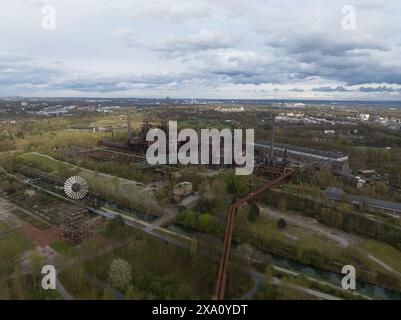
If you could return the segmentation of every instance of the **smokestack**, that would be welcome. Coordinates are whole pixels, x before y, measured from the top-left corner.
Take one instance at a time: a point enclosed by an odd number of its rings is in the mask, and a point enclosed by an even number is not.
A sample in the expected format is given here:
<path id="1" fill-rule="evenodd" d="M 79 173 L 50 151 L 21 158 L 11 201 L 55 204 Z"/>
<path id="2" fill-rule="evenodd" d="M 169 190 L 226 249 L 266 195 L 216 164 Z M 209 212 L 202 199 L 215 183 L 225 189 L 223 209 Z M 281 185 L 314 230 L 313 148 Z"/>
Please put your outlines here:
<path id="1" fill-rule="evenodd" d="M 275 115 L 273 115 L 272 118 L 272 123 L 271 121 L 272 127 L 271 143 L 270 150 L 270 159 L 273 160 L 275 155 L 275 149 L 274 151 L 275 145 L 275 133 L 276 135 L 275 129 L 276 131 L 275 122 Z"/>
<path id="2" fill-rule="evenodd" d="M 128 134 L 128 138 L 129 140 L 132 136 L 132 129 L 131 120 L 131 116 L 129 113 L 127 116 L 127 126 Z"/>
<path id="3" fill-rule="evenodd" d="M 196 128 L 198 136 L 199 138 L 200 136 L 200 113 L 199 108 L 197 108 L 196 117 Z"/>

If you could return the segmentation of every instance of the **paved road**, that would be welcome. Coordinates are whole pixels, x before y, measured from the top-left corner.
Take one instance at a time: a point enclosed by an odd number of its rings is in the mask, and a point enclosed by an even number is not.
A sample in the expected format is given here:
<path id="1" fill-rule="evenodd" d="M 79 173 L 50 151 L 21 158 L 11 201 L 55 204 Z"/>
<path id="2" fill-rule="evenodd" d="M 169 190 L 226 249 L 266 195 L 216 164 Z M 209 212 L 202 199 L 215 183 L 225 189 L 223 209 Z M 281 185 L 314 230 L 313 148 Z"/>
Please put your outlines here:
<path id="1" fill-rule="evenodd" d="M 250 270 L 249 273 L 250 275 L 253 279 L 255 283 L 255 284 L 250 291 L 249 291 L 244 295 L 243 295 L 241 299 L 246 300 L 252 300 L 255 294 L 262 288 L 265 281 L 265 278 L 263 274 L 254 270 Z"/>

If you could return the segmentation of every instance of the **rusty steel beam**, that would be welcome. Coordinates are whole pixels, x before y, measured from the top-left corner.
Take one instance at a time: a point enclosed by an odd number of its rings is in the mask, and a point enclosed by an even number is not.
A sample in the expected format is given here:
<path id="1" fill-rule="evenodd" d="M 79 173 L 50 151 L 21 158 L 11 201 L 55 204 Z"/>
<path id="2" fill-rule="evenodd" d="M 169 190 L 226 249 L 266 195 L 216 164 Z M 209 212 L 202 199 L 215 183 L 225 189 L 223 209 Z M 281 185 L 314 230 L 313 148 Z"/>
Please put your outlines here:
<path id="1" fill-rule="evenodd" d="M 226 231 L 224 239 L 224 245 L 223 252 L 220 263 L 217 279 L 216 287 L 214 295 L 214 299 L 219 300 L 224 299 L 226 283 L 227 273 L 228 264 L 231 250 L 233 231 L 234 229 L 235 217 L 237 209 L 247 202 L 253 199 L 258 195 L 284 182 L 286 179 L 296 175 L 300 170 L 296 169 L 283 174 L 274 180 L 266 184 L 255 191 L 240 199 L 231 205 L 229 210 Z"/>

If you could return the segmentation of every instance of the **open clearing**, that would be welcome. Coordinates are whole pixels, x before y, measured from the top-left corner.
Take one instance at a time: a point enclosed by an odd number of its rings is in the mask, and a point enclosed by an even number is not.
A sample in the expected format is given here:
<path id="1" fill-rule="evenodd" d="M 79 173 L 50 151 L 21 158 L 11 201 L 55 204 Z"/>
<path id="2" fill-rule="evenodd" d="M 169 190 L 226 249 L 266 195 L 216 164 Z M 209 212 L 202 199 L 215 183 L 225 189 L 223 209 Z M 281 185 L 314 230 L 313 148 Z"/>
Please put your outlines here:
<path id="1" fill-rule="evenodd" d="M 344 247 L 352 246 L 365 255 L 370 261 L 370 265 L 375 269 L 389 272 L 400 277 L 401 279 L 401 252 L 389 245 L 370 239 L 368 239 L 336 229 L 325 226 L 320 223 L 315 219 L 288 212 L 281 212 L 275 209 L 263 207 L 261 207 L 262 216 L 268 219 L 272 219 L 276 221 L 282 218 L 289 224 L 289 231 L 285 231 L 288 233 L 295 234 L 291 230 L 295 231 L 297 227 L 314 232 L 316 241 L 319 242 L 319 237 L 323 236 L 336 242 Z"/>

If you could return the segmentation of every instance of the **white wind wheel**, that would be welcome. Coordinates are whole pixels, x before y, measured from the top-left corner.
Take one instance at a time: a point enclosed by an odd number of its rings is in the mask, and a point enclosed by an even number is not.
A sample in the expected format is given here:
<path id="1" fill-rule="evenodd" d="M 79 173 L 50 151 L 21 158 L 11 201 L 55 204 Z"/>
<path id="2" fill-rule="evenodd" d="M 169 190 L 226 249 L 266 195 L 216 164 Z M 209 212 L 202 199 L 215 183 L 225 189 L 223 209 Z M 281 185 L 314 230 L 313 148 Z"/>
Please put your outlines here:
<path id="1" fill-rule="evenodd" d="M 88 191 L 88 184 L 86 179 L 82 177 L 78 176 L 74 176 L 67 179 L 64 185 L 64 191 L 67 196 L 72 199 L 76 200 L 80 200 L 84 198 L 87 195 Z"/>

